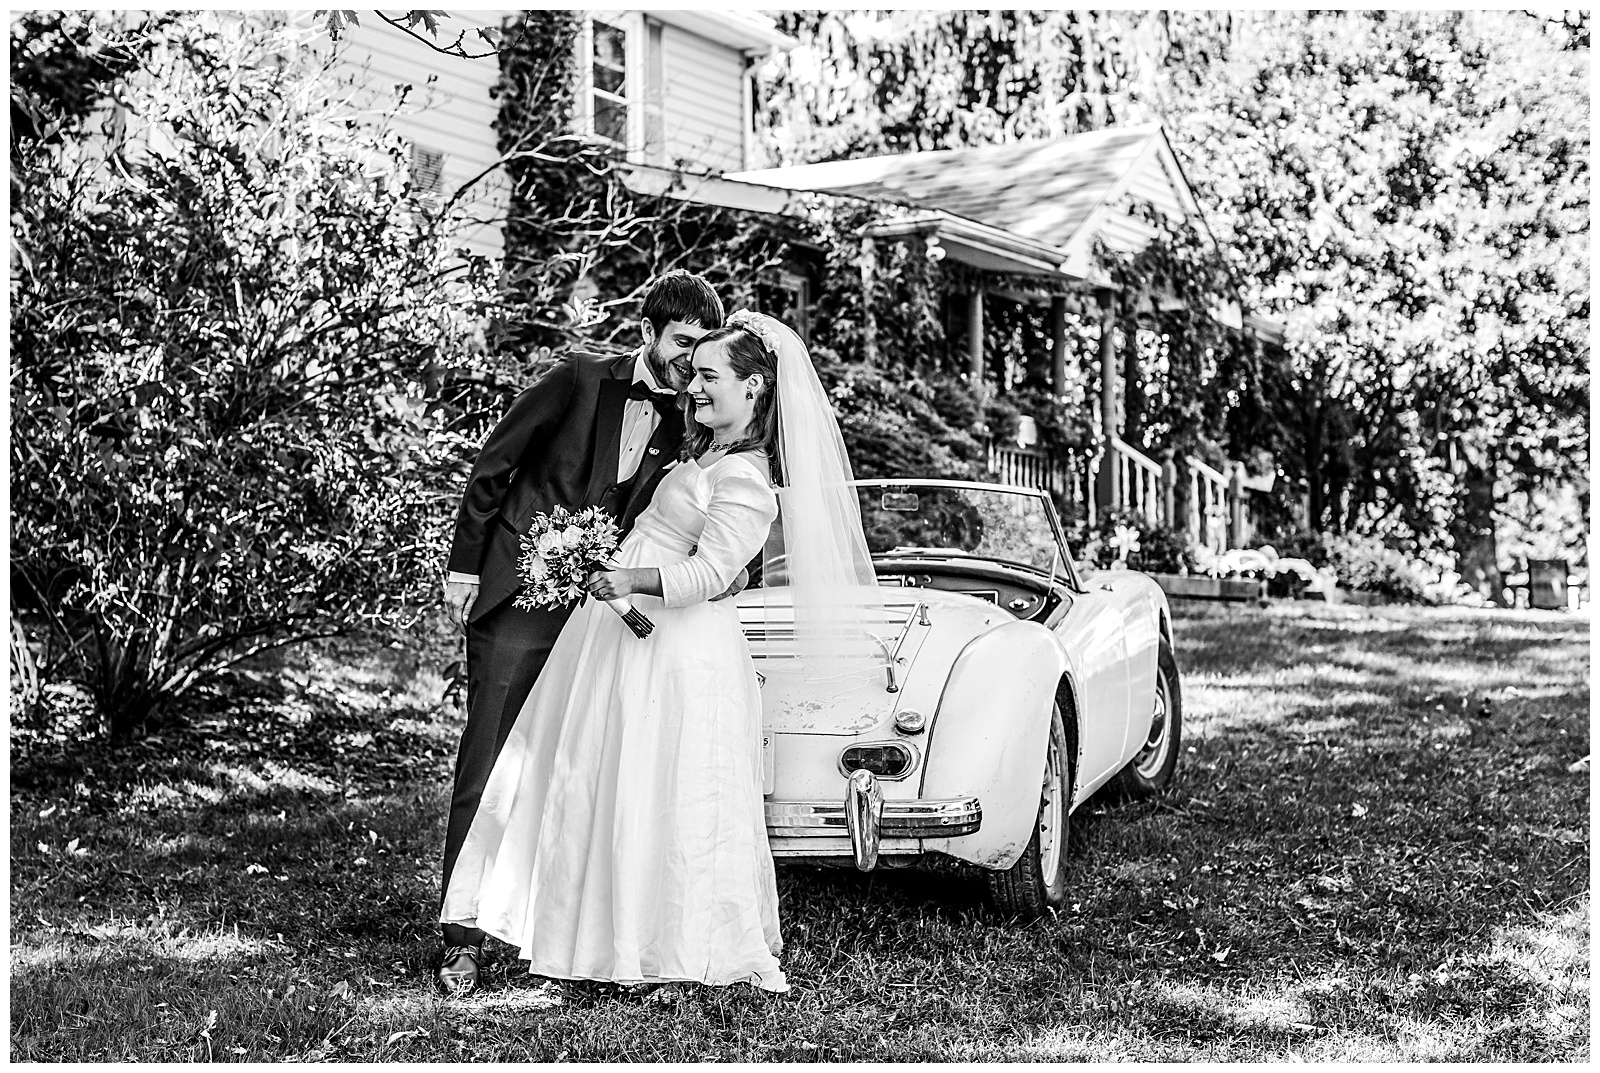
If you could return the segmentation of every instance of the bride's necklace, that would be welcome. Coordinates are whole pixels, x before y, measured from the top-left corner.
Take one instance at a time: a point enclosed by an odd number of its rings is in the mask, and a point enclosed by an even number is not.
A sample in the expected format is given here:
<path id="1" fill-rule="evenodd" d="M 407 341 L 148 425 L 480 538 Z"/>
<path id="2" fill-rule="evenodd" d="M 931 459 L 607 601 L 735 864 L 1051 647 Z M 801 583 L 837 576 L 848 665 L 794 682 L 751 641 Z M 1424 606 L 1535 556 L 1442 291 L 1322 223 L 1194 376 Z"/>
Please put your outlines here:
<path id="1" fill-rule="evenodd" d="M 710 444 L 708 450 L 713 451 L 726 451 L 736 446 L 738 446 L 744 441 L 741 439 L 736 439 L 726 442 L 721 442 L 715 441 Z"/>

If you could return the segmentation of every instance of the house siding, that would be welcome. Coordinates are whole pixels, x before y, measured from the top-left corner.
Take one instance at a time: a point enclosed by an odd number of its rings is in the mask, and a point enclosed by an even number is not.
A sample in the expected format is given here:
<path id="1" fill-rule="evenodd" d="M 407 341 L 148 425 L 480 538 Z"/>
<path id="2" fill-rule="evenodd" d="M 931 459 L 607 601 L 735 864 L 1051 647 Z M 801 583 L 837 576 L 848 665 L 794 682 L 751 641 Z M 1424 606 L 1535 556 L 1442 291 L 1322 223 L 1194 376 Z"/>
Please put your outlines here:
<path id="1" fill-rule="evenodd" d="M 1187 215 L 1175 189 L 1176 180 L 1169 176 L 1159 155 L 1152 153 L 1131 179 L 1127 192 L 1135 197 L 1148 201 L 1170 219 L 1181 220 Z"/>
<path id="2" fill-rule="evenodd" d="M 744 169 L 744 119 L 741 86 L 746 66 L 741 52 L 668 24 L 661 31 L 663 82 L 662 119 L 666 165 L 683 164 L 688 170 L 718 172 Z"/>
<path id="3" fill-rule="evenodd" d="M 393 120 L 394 129 L 421 147 L 444 153 L 442 192 L 448 197 L 498 160 L 494 124 L 499 104 L 489 96 L 500 72 L 496 57 L 468 59 L 440 54 L 419 41 L 363 12 L 362 24 L 348 28 L 337 46 L 332 76 L 351 84 L 353 103 L 380 110 L 393 107 L 405 85 L 413 87 Z M 502 170 L 479 182 L 477 192 L 464 201 L 470 222 L 458 233 L 466 246 L 476 253 L 499 256 L 503 249 L 501 226 L 508 202 L 508 185 Z M 470 52 L 488 51 L 488 46 L 470 32 L 482 26 L 500 27 L 512 11 L 452 12 L 441 24 L 441 39 L 447 43 L 463 28 L 470 34 L 464 44 Z"/>

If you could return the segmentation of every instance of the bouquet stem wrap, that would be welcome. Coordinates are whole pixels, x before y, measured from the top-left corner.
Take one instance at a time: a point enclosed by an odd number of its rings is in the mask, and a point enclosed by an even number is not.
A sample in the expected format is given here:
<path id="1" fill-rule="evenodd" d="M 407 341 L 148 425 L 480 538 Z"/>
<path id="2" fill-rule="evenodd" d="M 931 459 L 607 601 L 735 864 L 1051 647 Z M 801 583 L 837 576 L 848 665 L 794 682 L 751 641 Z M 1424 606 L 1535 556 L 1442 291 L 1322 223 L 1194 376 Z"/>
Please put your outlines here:
<path id="1" fill-rule="evenodd" d="M 635 608 L 628 597 L 618 597 L 603 601 L 614 610 L 630 628 L 637 637 L 644 638 L 650 635 L 654 628 L 653 623 L 648 617 Z M 597 568 L 609 570 L 618 568 L 611 564 L 594 564 Z"/>
<path id="2" fill-rule="evenodd" d="M 596 506 L 574 514 L 557 505 L 547 514 L 535 514 L 522 538 L 518 570 L 524 586 L 514 600 L 514 606 L 526 610 L 569 606 L 587 595 L 582 582 L 595 569 L 616 569 L 609 558 L 620 542 L 620 529 L 608 514 Z M 640 639 L 652 633 L 653 623 L 625 597 L 605 601 Z"/>

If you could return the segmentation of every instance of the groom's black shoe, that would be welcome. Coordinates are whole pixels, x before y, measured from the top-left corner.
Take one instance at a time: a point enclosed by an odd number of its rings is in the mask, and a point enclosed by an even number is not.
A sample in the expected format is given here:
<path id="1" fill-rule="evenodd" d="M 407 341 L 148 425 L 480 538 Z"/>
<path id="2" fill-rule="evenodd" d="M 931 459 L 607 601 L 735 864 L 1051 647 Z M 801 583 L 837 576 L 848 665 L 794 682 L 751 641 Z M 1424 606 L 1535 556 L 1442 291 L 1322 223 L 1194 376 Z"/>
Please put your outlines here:
<path id="1" fill-rule="evenodd" d="M 477 990 L 482 959 L 482 944 L 472 945 L 450 946 L 445 949 L 436 979 L 440 989 L 446 996 L 464 996 Z"/>

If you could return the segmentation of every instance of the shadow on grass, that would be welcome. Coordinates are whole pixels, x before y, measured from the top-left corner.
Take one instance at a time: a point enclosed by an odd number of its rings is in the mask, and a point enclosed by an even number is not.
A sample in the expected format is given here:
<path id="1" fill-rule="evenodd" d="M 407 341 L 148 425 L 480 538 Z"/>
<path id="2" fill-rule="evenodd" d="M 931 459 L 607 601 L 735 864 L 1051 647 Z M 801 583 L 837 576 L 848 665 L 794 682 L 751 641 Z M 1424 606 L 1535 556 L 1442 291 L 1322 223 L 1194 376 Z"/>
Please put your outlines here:
<path id="1" fill-rule="evenodd" d="M 1278 605 L 1268 609 L 1179 609 L 1176 623 L 1187 710 L 1186 759 L 1172 793 L 1149 803 L 1081 809 L 1074 822 L 1073 888 L 1063 913 L 1031 924 L 996 919 L 969 877 L 779 868 L 790 996 L 775 998 L 746 989 L 692 990 L 658 1004 L 579 986 L 553 1007 L 503 946 L 495 949 L 484 996 L 442 1003 L 428 989 L 443 808 L 458 721 L 432 709 L 437 683 L 392 655 L 323 649 L 238 688 L 234 717 L 170 727 L 154 747 L 12 758 L 12 1058 L 19 1060 L 213 1059 L 488 1060 L 1285 1060 L 1576 1060 L 1588 1055 L 1588 775 L 1568 766 L 1588 753 L 1587 621 L 1455 612 Z"/>

